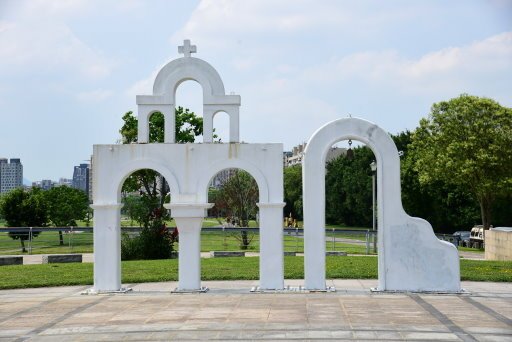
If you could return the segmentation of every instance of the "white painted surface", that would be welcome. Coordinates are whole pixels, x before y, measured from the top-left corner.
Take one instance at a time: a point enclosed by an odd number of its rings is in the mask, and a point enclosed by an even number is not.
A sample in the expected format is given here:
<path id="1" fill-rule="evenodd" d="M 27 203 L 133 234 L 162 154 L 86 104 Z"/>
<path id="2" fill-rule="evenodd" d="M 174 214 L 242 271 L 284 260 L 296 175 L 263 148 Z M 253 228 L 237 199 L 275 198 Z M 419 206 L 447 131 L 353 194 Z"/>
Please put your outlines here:
<path id="1" fill-rule="evenodd" d="M 284 203 L 274 203 L 270 204 L 264 203 L 257 203 L 260 210 L 260 287 L 263 289 L 284 289 L 284 263 L 282 262 L 284 254 L 283 227 L 282 223 Z"/>
<path id="2" fill-rule="evenodd" d="M 139 107 L 138 114 L 139 143 L 147 143 L 149 135 L 149 114 L 155 111 L 162 111 L 166 118 L 165 143 L 174 143 L 174 130 L 171 131 L 174 114 L 176 91 L 180 84 L 188 80 L 193 80 L 199 83 L 203 90 L 203 142 L 208 143 L 213 142 L 213 116 L 220 111 L 226 112 L 230 118 L 230 142 L 239 142 L 239 109 L 241 101 L 240 95 L 226 95 L 224 85 L 220 76 L 210 64 L 200 59 L 191 57 L 191 53 L 198 50 L 186 40 L 183 46 L 179 47 L 180 53 L 184 53 L 184 57 L 173 60 L 163 67 L 156 76 L 153 88 L 153 95 L 137 95 L 137 103 Z"/>
<path id="3" fill-rule="evenodd" d="M 93 237 L 94 249 L 94 289 L 96 292 L 103 291 L 117 291 L 121 289 L 121 256 L 120 241 L 121 237 L 120 226 L 120 208 L 123 206 L 112 201 L 112 204 L 98 204 L 91 206 L 94 210 L 94 233 Z"/>
<path id="4" fill-rule="evenodd" d="M 325 289 L 325 157 L 329 148 L 338 141 L 351 139 L 360 141 L 368 145 L 374 153 L 377 163 L 378 243 L 379 254 L 378 267 L 379 283 L 378 290 L 387 291 L 444 291 L 455 292 L 460 291 L 460 280 L 459 259 L 457 249 L 451 244 L 437 239 L 429 223 L 424 220 L 408 216 L 403 209 L 401 201 L 400 178 L 400 161 L 395 144 L 386 132 L 374 124 L 364 120 L 354 118 L 338 119 L 327 124 L 315 132 L 307 144 L 303 166 L 303 185 L 305 252 L 305 287 L 309 289 Z"/>
<path id="5" fill-rule="evenodd" d="M 110 145 L 95 145 L 93 153 L 93 198 L 95 214 L 94 229 L 95 253 L 95 279 L 94 290 L 99 291 L 113 291 L 121 289 L 120 247 L 120 228 L 119 217 L 122 185 L 130 174 L 141 169 L 151 169 L 160 173 L 170 185 L 171 203 L 166 206 L 176 220 L 180 235 L 179 268 L 179 290 L 200 290 L 200 233 L 202 221 L 208 207 L 208 186 L 215 174 L 227 168 L 238 168 L 246 171 L 254 177 L 259 189 L 261 262 L 260 267 L 261 289 L 283 289 L 283 251 L 282 218 L 283 199 L 282 144 L 239 144 L 239 117 L 240 95 L 225 95 L 223 82 L 214 68 L 204 61 L 189 56 L 198 49 L 186 41 L 179 51 L 186 56 L 170 62 L 157 74 L 153 89 L 153 96 L 137 96 L 138 112 L 138 144 Z M 208 144 L 175 144 L 175 90 L 182 82 L 192 79 L 196 81 L 203 87 L 204 113 L 204 140 Z M 230 116 L 230 144 L 213 143 L 213 116 L 222 110 Z M 149 116 L 158 110 L 165 115 L 165 144 L 147 144 L 149 136 Z"/>

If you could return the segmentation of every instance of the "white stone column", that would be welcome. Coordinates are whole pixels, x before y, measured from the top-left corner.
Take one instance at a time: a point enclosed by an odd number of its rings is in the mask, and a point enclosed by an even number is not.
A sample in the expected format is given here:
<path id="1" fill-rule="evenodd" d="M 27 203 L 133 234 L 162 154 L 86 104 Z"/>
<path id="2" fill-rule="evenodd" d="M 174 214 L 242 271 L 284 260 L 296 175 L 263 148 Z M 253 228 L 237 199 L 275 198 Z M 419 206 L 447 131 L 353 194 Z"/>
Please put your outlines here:
<path id="1" fill-rule="evenodd" d="M 210 106 L 204 104 L 203 109 L 203 142 L 206 143 L 212 143 L 213 141 L 213 123 L 214 109 L 210 108 Z"/>
<path id="2" fill-rule="evenodd" d="M 229 113 L 230 121 L 230 143 L 239 142 L 239 137 L 240 133 L 239 132 L 240 128 L 239 121 L 239 106 L 234 106 L 230 109 Z"/>
<path id="3" fill-rule="evenodd" d="M 167 143 L 175 143 L 176 138 L 175 137 L 176 133 L 175 132 L 176 122 L 175 113 L 175 109 L 174 104 L 170 104 L 166 110 L 161 112 L 164 116 L 164 123 L 165 127 L 164 132 L 164 142 Z"/>
<path id="4" fill-rule="evenodd" d="M 94 284 L 93 291 L 98 292 L 121 291 L 121 242 L 120 219 L 120 211 L 122 204 L 90 205 L 94 210 L 94 228 L 93 232 L 94 246 Z"/>
<path id="5" fill-rule="evenodd" d="M 149 112 L 151 111 L 151 107 L 144 105 L 139 104 L 138 107 L 138 133 L 137 142 L 140 143 L 148 143 L 149 141 Z"/>
<path id="6" fill-rule="evenodd" d="M 171 210 L 171 216 L 175 219 L 179 233 L 179 280 L 178 291 L 202 291 L 201 285 L 200 241 L 200 235 L 203 219 L 206 213 L 206 209 L 210 208 L 214 205 L 209 203 L 199 204 L 172 203 L 163 205 L 167 208 Z"/>
<path id="7" fill-rule="evenodd" d="M 284 203 L 258 203 L 260 222 L 260 288 L 276 290 L 284 288 L 284 257 L 283 234 L 283 225 L 282 223 Z"/>

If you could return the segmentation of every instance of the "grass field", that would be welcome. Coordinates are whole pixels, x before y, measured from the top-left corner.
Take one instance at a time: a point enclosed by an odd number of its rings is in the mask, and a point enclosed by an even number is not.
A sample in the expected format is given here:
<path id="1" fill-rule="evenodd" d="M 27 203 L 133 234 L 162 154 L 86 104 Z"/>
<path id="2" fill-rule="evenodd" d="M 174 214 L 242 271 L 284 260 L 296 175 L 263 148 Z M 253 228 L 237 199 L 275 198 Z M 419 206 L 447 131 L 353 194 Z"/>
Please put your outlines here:
<path id="1" fill-rule="evenodd" d="M 15 288 L 78 285 L 91 285 L 93 281 L 93 263 L 71 263 L 65 264 L 27 265 L 7 266 L 0 267 L 0 289 Z M 259 257 L 247 257 L 245 258 L 220 258 L 202 259 L 202 280 L 257 280 L 259 276 Z M 150 282 L 176 281 L 178 277 L 178 260 L 173 258 L 168 260 L 128 261 L 122 262 L 122 280 L 124 284 Z M 328 279 L 377 279 L 377 257 L 326 257 L 326 270 Z M 483 261 L 461 260 L 461 280 L 484 281 L 512 282 L 512 261 Z M 285 257 L 285 279 L 303 279 L 304 275 L 303 270 L 304 257 Z"/>
<path id="2" fill-rule="evenodd" d="M 53 231 L 39 233 L 39 236 L 35 237 L 30 244 L 32 254 L 51 254 L 74 253 L 93 253 L 93 234 L 90 232 L 63 233 L 64 246 L 59 245 L 59 237 L 58 232 Z M 227 228 L 223 233 L 220 229 L 218 232 L 202 232 L 201 237 L 201 249 L 203 252 L 216 251 L 237 251 L 241 250 L 240 243 L 240 232 L 231 232 Z M 366 246 L 361 244 L 353 244 L 336 241 L 332 241 L 327 233 L 326 249 L 329 250 L 343 251 L 353 254 L 366 254 Z M 0 232 L 0 255 L 15 255 L 22 254 L 19 240 L 14 240 L 5 233 Z M 302 253 L 304 249 L 304 238 L 291 235 L 284 236 L 284 247 L 285 251 Z M 249 236 L 252 240 L 247 251 L 259 252 L 259 235 L 249 232 Z M 335 234 L 336 238 L 346 237 L 344 235 Z M 25 243 L 27 250 L 29 247 L 29 243 L 27 240 Z M 175 244 L 175 249 L 179 249 L 179 244 Z"/>

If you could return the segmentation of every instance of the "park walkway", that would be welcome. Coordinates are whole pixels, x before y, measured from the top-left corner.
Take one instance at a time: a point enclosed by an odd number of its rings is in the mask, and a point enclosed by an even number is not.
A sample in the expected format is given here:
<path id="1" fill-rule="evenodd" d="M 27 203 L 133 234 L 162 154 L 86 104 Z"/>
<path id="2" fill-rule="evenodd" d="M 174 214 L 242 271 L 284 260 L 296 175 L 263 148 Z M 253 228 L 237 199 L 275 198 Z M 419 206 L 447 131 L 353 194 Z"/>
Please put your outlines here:
<path id="1" fill-rule="evenodd" d="M 351 340 L 367 341 L 371 340 L 390 341 L 410 340 L 463 341 L 512 341 L 512 283 L 462 282 L 466 292 L 455 294 L 374 293 L 368 290 L 376 285 L 376 280 L 331 280 L 328 285 L 336 286 L 336 292 L 314 293 L 294 290 L 303 280 L 286 280 L 293 290 L 280 293 L 250 293 L 249 289 L 258 283 L 254 281 L 206 281 L 202 283 L 211 289 L 207 293 L 184 294 L 170 293 L 177 286 L 177 282 L 126 284 L 134 290 L 124 294 L 82 295 L 85 286 L 7 290 L 0 291 L 0 341 L 68 341 L 175 340 L 179 341 L 194 340 L 273 340 L 330 340 L 334 341 Z"/>
<path id="2" fill-rule="evenodd" d="M 42 254 L 33 254 L 31 255 L 23 255 L 23 264 L 42 264 Z M 484 260 L 484 253 L 472 252 L 467 252 L 459 251 L 460 256 L 465 259 L 480 260 Z M 93 253 L 82 253 L 82 262 L 87 263 L 93 263 Z M 253 256 L 259 256 L 259 253 L 255 252 L 246 252 L 246 256 L 250 257 Z M 207 258 L 211 257 L 209 252 L 202 252 L 201 255 L 202 258 Z M 353 254 L 348 254 L 351 256 L 361 256 L 363 257 L 367 255 Z M 301 253 L 297 253 L 297 255 L 304 255 Z"/>

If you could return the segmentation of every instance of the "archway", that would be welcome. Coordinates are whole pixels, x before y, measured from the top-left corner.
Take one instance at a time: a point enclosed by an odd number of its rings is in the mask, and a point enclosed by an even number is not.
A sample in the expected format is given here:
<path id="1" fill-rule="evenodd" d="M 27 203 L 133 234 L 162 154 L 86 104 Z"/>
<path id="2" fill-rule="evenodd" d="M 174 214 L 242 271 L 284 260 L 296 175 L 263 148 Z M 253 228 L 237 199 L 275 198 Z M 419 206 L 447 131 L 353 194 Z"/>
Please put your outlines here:
<path id="1" fill-rule="evenodd" d="M 275 198 L 282 198 L 282 186 L 275 187 L 275 183 L 282 184 L 282 178 L 276 177 L 273 179 L 268 179 L 255 164 L 247 160 L 234 158 L 230 158 L 211 163 L 208 168 L 209 171 L 200 178 L 198 184 L 198 192 L 208 198 L 208 191 L 209 185 L 214 176 L 223 170 L 230 169 L 237 169 L 243 171 L 252 177 L 257 184 L 258 192 L 258 203 L 256 203 L 259 211 L 259 250 L 260 258 L 259 262 L 260 282 L 260 288 L 265 289 L 282 289 L 284 286 L 284 254 L 282 220 L 282 209 L 284 206 L 284 202 L 272 201 Z M 231 144 L 225 147 L 232 149 Z M 275 164 L 276 167 L 283 166 Z M 231 153 L 235 154 L 233 150 Z"/>
<path id="2" fill-rule="evenodd" d="M 214 114 L 213 119 L 213 126 L 215 139 L 213 140 L 223 143 L 231 142 L 230 131 L 230 119 L 229 114 L 224 111 L 219 111 Z"/>
<path id="3" fill-rule="evenodd" d="M 169 183 L 171 191 L 171 203 L 165 204 L 165 208 L 171 210 L 171 215 L 180 229 L 179 290 L 190 291 L 202 290 L 200 275 L 200 232 L 206 210 L 211 207 L 207 195 L 208 183 L 215 173 L 226 168 L 239 168 L 251 173 L 258 185 L 261 235 L 260 286 L 265 289 L 283 289 L 282 210 L 283 206 L 282 165 L 282 144 L 239 144 L 239 108 L 241 101 L 240 95 L 226 95 L 223 83 L 217 71 L 207 62 L 190 56 L 198 50 L 187 39 L 178 51 L 185 55 L 170 62 L 161 69 L 154 82 L 152 95 L 137 95 L 138 115 L 138 144 L 112 145 L 94 145 L 93 161 L 94 167 L 93 197 L 95 213 L 94 232 L 95 249 L 94 290 L 99 291 L 120 291 L 119 212 L 121 198 L 119 188 L 127 175 L 140 168 L 148 168 L 160 172 Z M 175 102 L 176 90 L 180 84 L 192 79 L 201 85 L 203 98 L 203 144 L 183 143 L 177 144 L 175 134 Z M 230 119 L 230 144 L 213 144 L 213 116 L 220 111 L 227 113 Z M 157 110 L 165 116 L 165 133 L 164 144 L 149 143 L 149 116 Z"/>
<path id="4" fill-rule="evenodd" d="M 226 255 L 239 256 L 254 257 L 259 250 L 258 218 L 259 214 L 259 209 L 257 205 L 259 197 L 258 185 L 250 174 L 240 169 L 225 169 L 213 176 L 208 192 L 208 202 L 213 204 L 205 221 L 214 226 L 207 229 L 203 228 L 201 245 L 202 251 L 217 253 L 221 251 Z M 252 260 L 248 260 L 248 271 L 257 273 L 259 269 L 256 263 Z"/>
<path id="5" fill-rule="evenodd" d="M 378 271 L 379 276 L 378 291 L 460 291 L 460 277 L 458 253 L 453 245 L 437 239 L 429 223 L 424 220 L 408 216 L 403 209 L 401 201 L 400 182 L 400 163 L 397 149 L 392 140 L 386 132 L 374 124 L 361 119 L 347 118 L 333 121 L 323 126 L 314 133 L 306 147 L 303 169 L 304 224 L 305 236 L 305 286 L 309 289 L 325 289 L 325 191 L 325 171 L 323 167 L 328 148 L 338 141 L 348 139 L 359 140 L 368 145 L 374 153 L 378 167 L 377 172 L 378 186 L 377 193 L 379 230 L 378 235 L 379 252 Z"/>
<path id="6" fill-rule="evenodd" d="M 372 246 L 371 241 L 376 229 L 376 221 L 373 214 L 376 204 L 372 195 L 372 190 L 375 195 L 371 164 L 376 159 L 371 149 L 355 140 L 343 140 L 330 147 L 327 152 L 325 168 L 325 198 L 326 246 L 327 254 L 337 255 L 341 252 L 352 254 L 371 254 L 376 253 L 376 244 Z"/>
<path id="7" fill-rule="evenodd" d="M 187 142 L 202 142 L 204 136 L 200 135 L 195 137 L 194 141 L 185 141 L 179 138 L 184 136 L 183 133 L 190 129 L 190 124 L 183 120 L 188 116 L 186 113 L 191 112 L 195 114 L 198 118 L 202 118 L 203 114 L 203 106 L 202 102 L 203 96 L 203 90 L 201 84 L 194 80 L 190 79 L 182 82 L 178 85 L 175 91 L 176 107 L 176 127 L 177 133 L 176 142 L 180 143 Z M 181 117 L 179 116 L 181 112 Z"/>
<path id="8" fill-rule="evenodd" d="M 94 196 L 103 200 L 95 201 L 92 206 L 95 215 L 94 226 L 94 291 L 119 291 L 121 286 L 121 209 L 123 205 L 122 190 L 123 185 L 130 175 L 141 170 L 146 170 L 156 176 L 157 174 L 164 176 L 153 179 L 154 185 L 158 183 L 163 184 L 162 178 L 169 184 L 171 194 L 179 193 L 179 187 L 172 170 L 153 161 L 141 159 L 123 163 L 119 163 L 115 158 L 107 163 L 98 163 L 98 154 L 97 150 L 92 161 L 95 168 L 96 179 Z M 112 145 L 103 152 L 110 153 L 116 152 Z M 168 189 L 164 189 L 162 195 L 166 195 Z M 120 145 L 115 147 L 122 149 Z M 116 165 L 117 169 L 112 166 Z"/>

